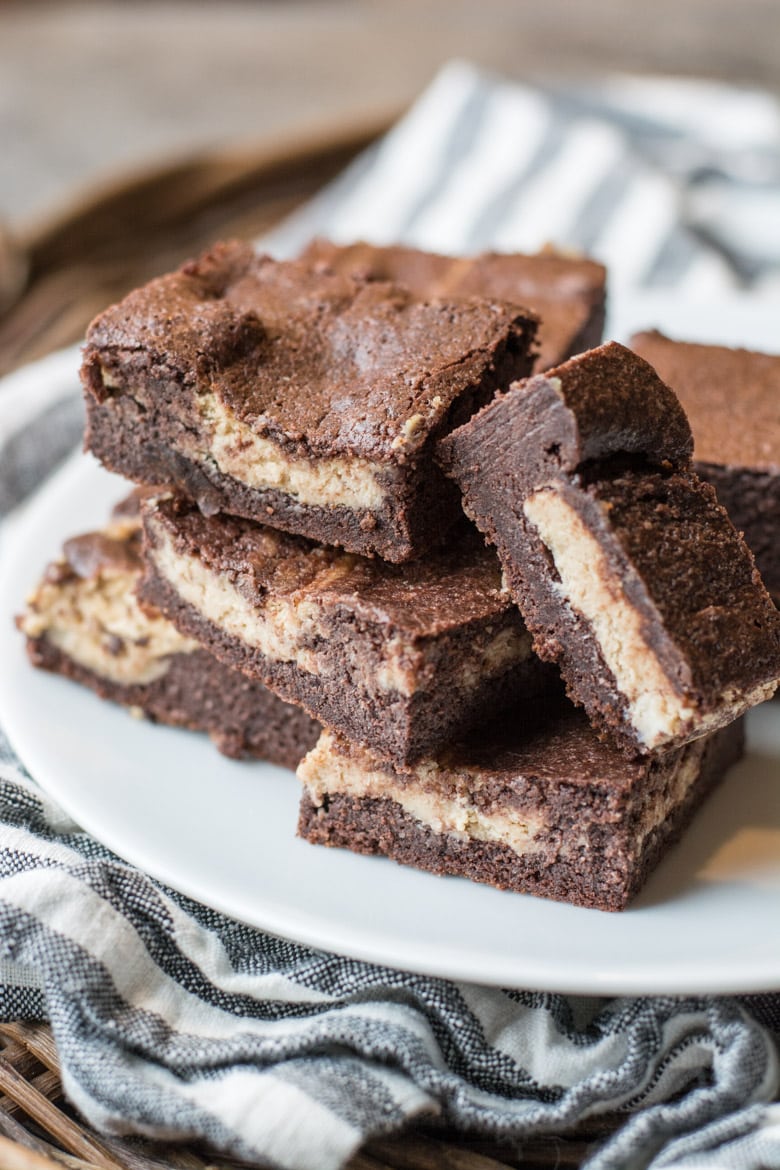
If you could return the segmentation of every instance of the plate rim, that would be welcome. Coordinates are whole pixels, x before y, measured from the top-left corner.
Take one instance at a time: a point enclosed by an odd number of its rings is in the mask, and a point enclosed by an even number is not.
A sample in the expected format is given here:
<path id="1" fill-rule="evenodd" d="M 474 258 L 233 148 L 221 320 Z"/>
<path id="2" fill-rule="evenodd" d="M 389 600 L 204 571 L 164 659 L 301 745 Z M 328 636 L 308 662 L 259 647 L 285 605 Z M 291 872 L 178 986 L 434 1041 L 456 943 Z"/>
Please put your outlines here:
<path id="1" fill-rule="evenodd" d="M 300 916 L 291 925 L 290 906 L 267 904 L 261 916 L 248 915 L 219 896 L 209 895 L 170 869 L 168 864 L 134 849 L 128 854 L 123 842 L 94 818 L 92 809 L 84 808 L 57 776 L 53 776 L 44 751 L 18 734 L 14 718 L 7 719 L 10 669 L 0 672 L 0 716 L 11 746 L 40 785 L 79 825 L 123 859 L 184 894 L 259 929 L 319 949 L 384 966 L 445 978 L 497 986 L 522 986 L 569 994 L 618 995 L 709 993 L 728 994 L 776 990 L 780 984 L 780 952 L 761 961 L 732 962 L 728 972 L 703 970 L 695 965 L 679 964 L 665 980 L 656 970 L 647 981 L 635 972 L 603 968 L 583 980 L 581 972 L 562 971 L 539 956 L 527 956 L 522 972 L 512 972 L 500 967 L 488 971 L 479 959 L 469 964 L 461 954 L 456 963 L 451 950 L 436 944 L 428 955 L 388 954 L 387 945 L 374 931 L 368 938 L 333 937 L 332 927 Z M 74 455 L 44 483 L 0 532 L 0 600 L 14 589 L 9 580 L 21 546 L 21 531 L 31 520 L 43 525 L 52 497 L 76 489 L 87 468 L 108 476 L 89 456 Z M 8 629 L 8 615 L 3 607 L 0 646 L 23 645 L 23 638 Z M 48 377 L 56 366 L 51 355 L 25 368 L 25 375 L 34 379 L 37 366 L 43 367 Z M 35 582 L 17 580 L 17 609 L 21 606 L 25 590 Z M 57 548 L 41 548 L 40 563 L 56 554 Z M 62 363 L 73 363 L 73 347 L 61 353 Z M 118 477 L 109 477 L 116 482 L 117 498 L 128 486 Z M 204 750 L 215 751 L 206 740 Z M 598 910 L 579 913 L 598 914 Z"/>

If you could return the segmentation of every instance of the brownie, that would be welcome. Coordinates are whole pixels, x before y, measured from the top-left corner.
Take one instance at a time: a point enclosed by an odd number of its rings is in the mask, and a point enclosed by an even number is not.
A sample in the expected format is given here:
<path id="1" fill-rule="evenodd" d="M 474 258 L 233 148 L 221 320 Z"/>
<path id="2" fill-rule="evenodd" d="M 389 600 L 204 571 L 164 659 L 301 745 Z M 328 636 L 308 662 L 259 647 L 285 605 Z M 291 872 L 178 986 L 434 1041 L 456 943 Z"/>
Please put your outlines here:
<path id="1" fill-rule="evenodd" d="M 766 592 L 752 556 L 710 487 L 689 466 L 693 438 L 679 402 L 646 361 L 619 344 L 610 343 L 514 386 L 442 443 L 439 456 L 462 488 L 465 509 L 497 549 L 507 585 L 524 616 L 539 656 L 559 663 L 570 697 L 584 708 L 596 727 L 613 735 L 628 752 L 646 752 L 676 746 L 728 722 L 773 693 L 780 675 L 780 615 Z"/>
<path id="2" fill-rule="evenodd" d="M 674 389 L 688 416 L 694 439 L 694 468 L 701 477 L 711 483 L 737 529 L 741 531 L 754 554 L 761 575 L 776 604 L 780 604 L 780 394 L 780 356 L 718 346 L 674 341 L 652 330 L 634 335 L 629 346 L 652 364 L 662 378 Z"/>
<path id="3" fill-rule="evenodd" d="M 474 295 L 499 298 L 529 306 L 539 318 L 537 369 L 542 371 L 598 344 L 602 339 L 605 316 L 606 288 L 606 268 L 590 258 L 562 253 L 549 248 L 534 254 L 509 254 L 489 252 L 466 258 L 451 257 L 402 246 L 377 246 L 362 242 L 340 246 L 323 239 L 315 239 L 303 253 L 302 259 L 321 263 L 337 271 L 375 280 L 387 280 L 403 284 L 419 295 L 451 298 Z"/>
<path id="4" fill-rule="evenodd" d="M 193 640 L 183 636 L 155 610 L 140 607 L 134 592 L 142 571 L 140 521 L 125 505 L 104 529 L 67 540 L 61 558 L 50 565 L 17 623 L 27 638 L 28 655 L 34 666 L 60 674 L 155 722 L 207 732 L 219 750 L 230 757 L 257 757 L 293 769 L 316 740 L 321 728 L 300 709 L 281 700 L 261 684 L 222 664 Z"/>
<path id="5" fill-rule="evenodd" d="M 390 759 L 407 762 L 437 751 L 457 730 L 483 719 L 487 712 L 522 700 L 558 680 L 530 651 L 530 637 L 510 597 L 502 590 L 498 561 L 475 531 L 465 523 L 447 549 L 403 566 L 359 556 L 230 516 L 205 517 L 190 501 L 168 497 L 143 504 L 147 569 L 140 596 L 161 610 L 186 637 L 194 637 L 224 663 L 262 681 L 285 699 L 300 704 L 315 718 Z"/>
<path id="6" fill-rule="evenodd" d="M 597 738 L 582 713 L 561 701 L 536 720 L 520 725 L 508 718 L 412 768 L 393 767 L 327 730 L 297 770 L 304 786 L 297 832 L 312 843 L 343 847 L 363 854 L 380 854 L 437 874 L 456 875 L 514 891 L 604 910 L 622 910 L 635 896 L 656 864 L 685 828 L 697 806 L 743 750 L 742 720 L 670 752 L 627 760 L 618 750 Z"/>
<path id="7" fill-rule="evenodd" d="M 172 274 L 156 279 L 98 317 L 89 328 L 82 370 L 87 402 L 86 445 L 106 466 L 138 482 L 173 485 L 211 515 L 220 510 L 398 563 L 421 555 L 440 541 L 459 514 L 457 494 L 433 460 L 434 441 L 490 399 L 497 388 L 530 371 L 536 320 L 528 311 L 492 298 L 423 301 L 406 288 L 388 282 L 359 280 L 302 262 L 277 262 L 236 243 L 221 245 Z"/>

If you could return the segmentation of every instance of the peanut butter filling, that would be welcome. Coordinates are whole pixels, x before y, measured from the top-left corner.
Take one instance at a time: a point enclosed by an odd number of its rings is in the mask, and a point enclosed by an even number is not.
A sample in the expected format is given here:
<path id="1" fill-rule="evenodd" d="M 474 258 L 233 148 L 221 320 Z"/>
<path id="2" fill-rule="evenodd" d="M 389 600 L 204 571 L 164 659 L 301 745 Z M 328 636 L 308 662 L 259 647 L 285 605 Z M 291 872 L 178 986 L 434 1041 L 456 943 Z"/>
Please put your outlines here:
<path id="1" fill-rule="evenodd" d="M 603 550 L 574 509 L 570 507 L 552 483 L 532 494 L 524 503 L 524 512 L 553 558 L 559 581 L 554 587 L 561 597 L 589 622 L 603 657 L 628 705 L 627 719 L 646 748 L 653 750 L 678 739 L 703 734 L 734 719 L 747 708 L 771 696 L 775 684 L 761 684 L 746 694 L 733 687 L 724 691 L 717 709 L 703 714 L 691 697 L 680 693 L 664 671 L 657 656 L 644 635 L 642 615 L 630 604 L 609 566 Z"/>
<path id="2" fill-rule="evenodd" d="M 290 591 L 286 596 L 262 595 L 256 601 L 248 599 L 228 578 L 206 567 L 198 557 L 176 550 L 165 528 L 153 520 L 149 522 L 155 536 L 148 554 L 159 574 L 173 587 L 179 597 L 207 621 L 274 662 L 290 662 L 311 675 L 325 675 L 326 671 L 343 670 L 343 664 L 312 647 L 327 644 L 333 633 L 328 611 L 314 595 L 353 570 L 354 557 L 345 552 L 299 589 Z M 397 634 L 383 642 L 381 660 L 365 658 L 357 645 L 349 660 L 350 676 L 370 693 L 397 693 L 407 698 L 426 688 L 437 649 L 435 642 L 421 647 Z M 531 655 L 530 634 L 513 626 L 473 639 L 470 655 L 464 659 L 456 676 L 456 685 L 466 690 L 475 689 L 485 678 L 500 673 Z"/>
<path id="3" fill-rule="evenodd" d="M 359 798 L 380 798 L 393 800 L 408 814 L 437 833 L 452 833 L 468 839 L 500 842 L 520 853 L 542 848 L 536 840 L 547 824 L 538 814 L 528 816 L 523 810 L 509 809 L 501 815 L 487 815 L 479 811 L 463 792 L 449 797 L 422 781 L 418 783 L 400 784 L 384 771 L 372 770 L 368 758 L 360 763 L 339 753 L 334 747 L 332 738 L 328 732 L 323 732 L 317 744 L 301 763 L 297 773 L 313 803 L 320 807 L 328 794 L 343 794 Z M 426 764 L 416 771 L 422 778 Z"/>
<path id="4" fill-rule="evenodd" d="M 198 399 L 199 409 L 210 436 L 210 444 L 206 452 L 199 455 L 201 459 L 212 459 L 222 473 L 229 475 L 254 489 L 273 489 L 294 497 L 300 503 L 308 506 L 345 507 L 354 510 L 378 510 L 384 504 L 385 494 L 378 478 L 376 465 L 361 457 L 296 458 L 289 455 L 276 443 L 255 433 L 251 428 L 241 421 L 213 394 L 201 394 Z"/>
<path id="5" fill-rule="evenodd" d="M 20 628 L 30 638 L 45 636 L 50 643 L 79 665 L 112 682 L 124 686 L 147 685 L 163 677 L 168 668 L 171 656 L 193 652 L 199 646 L 194 640 L 183 636 L 164 617 L 148 617 L 138 605 L 134 592 L 138 574 L 106 568 L 89 578 L 71 577 L 59 582 L 45 580 L 29 598 L 27 611 L 19 621 Z"/>
<path id="6" fill-rule="evenodd" d="M 485 814 L 470 798 L 470 793 L 479 790 L 481 780 L 478 772 L 464 773 L 453 778 L 433 760 L 423 761 L 401 780 L 388 771 L 377 769 L 368 754 L 354 750 L 349 756 L 343 754 L 331 733 L 323 731 L 317 743 L 300 764 L 297 773 L 314 807 L 322 808 L 328 796 L 341 794 L 360 799 L 390 799 L 422 825 L 439 834 L 453 834 L 467 840 L 490 842 L 507 846 L 520 856 L 550 848 L 548 830 L 556 830 L 555 822 L 539 810 L 509 806 L 500 812 Z M 641 815 L 632 831 L 632 853 L 638 855 L 648 834 L 660 825 L 685 798 L 699 776 L 706 740 L 699 739 L 681 751 L 666 780 L 645 802 Z M 593 850 L 585 825 L 574 824 L 568 832 L 563 831 L 555 847 L 559 857 L 578 856 Z M 468 776 L 468 783 L 457 781 Z"/>

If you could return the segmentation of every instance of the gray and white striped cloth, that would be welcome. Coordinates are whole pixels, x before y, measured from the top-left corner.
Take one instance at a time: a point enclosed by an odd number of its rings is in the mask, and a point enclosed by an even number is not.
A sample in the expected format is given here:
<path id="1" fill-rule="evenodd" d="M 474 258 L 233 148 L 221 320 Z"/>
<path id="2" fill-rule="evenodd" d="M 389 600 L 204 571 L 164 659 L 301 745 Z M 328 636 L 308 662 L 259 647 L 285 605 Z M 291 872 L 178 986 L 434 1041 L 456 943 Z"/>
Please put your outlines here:
<path id="1" fill-rule="evenodd" d="M 35 785 L 0 734 L 0 1011 L 5 1018 L 50 1019 L 61 1057 L 66 1092 L 89 1120 L 109 1133 L 204 1139 L 222 1150 L 280 1167 L 336 1169 L 367 1139 L 423 1118 L 511 1139 L 554 1133 L 599 1114 L 623 1113 L 626 1122 L 586 1163 L 591 1170 L 753 1170 L 780 1166 L 779 1068 L 780 996 L 597 1000 L 460 985 L 319 953 L 229 920 L 148 878 L 78 829 Z M 610 265 L 612 292 L 641 286 L 697 292 L 751 286 L 766 296 L 780 289 L 780 113 L 773 98 L 683 82 L 620 80 L 589 93 L 531 91 L 458 64 L 447 67 L 398 126 L 264 244 L 280 254 L 292 254 L 317 231 L 340 239 L 400 240 L 453 253 L 483 248 L 534 249 L 547 242 L 588 249 Z M 10 515 L 75 443 L 81 426 L 74 348 L 64 380 L 62 354 L 7 378 L 0 388 L 0 514 Z"/>

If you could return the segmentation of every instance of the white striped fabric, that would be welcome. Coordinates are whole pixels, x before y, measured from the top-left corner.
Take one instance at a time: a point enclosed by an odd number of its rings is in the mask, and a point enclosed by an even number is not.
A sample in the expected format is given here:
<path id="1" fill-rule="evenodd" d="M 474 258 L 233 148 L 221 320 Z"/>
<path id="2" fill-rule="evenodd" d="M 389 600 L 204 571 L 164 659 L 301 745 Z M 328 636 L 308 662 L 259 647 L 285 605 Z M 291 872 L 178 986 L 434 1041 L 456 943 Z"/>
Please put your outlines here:
<path id="1" fill-rule="evenodd" d="M 448 65 L 402 121 L 343 176 L 261 243 L 276 255 L 293 255 L 315 234 L 325 234 L 341 243 L 364 239 L 380 244 L 395 241 L 446 252 L 535 250 L 549 243 L 587 251 L 609 265 L 611 288 L 668 287 L 692 295 L 775 284 L 780 270 L 780 105 L 767 94 L 685 82 L 621 79 L 592 91 L 544 92 L 492 79 L 466 63 Z"/>

